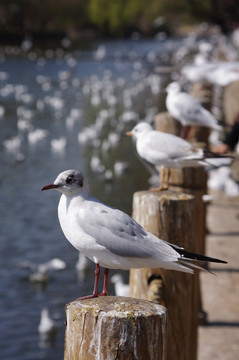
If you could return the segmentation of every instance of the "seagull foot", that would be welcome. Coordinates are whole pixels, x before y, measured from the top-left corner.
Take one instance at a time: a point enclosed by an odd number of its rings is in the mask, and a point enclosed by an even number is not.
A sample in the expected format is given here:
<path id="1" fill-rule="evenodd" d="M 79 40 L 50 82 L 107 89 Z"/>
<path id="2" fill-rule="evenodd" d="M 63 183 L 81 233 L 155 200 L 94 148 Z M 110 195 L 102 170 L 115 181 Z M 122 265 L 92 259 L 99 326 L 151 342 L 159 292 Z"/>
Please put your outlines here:
<path id="1" fill-rule="evenodd" d="M 156 188 L 153 188 L 148 191 L 152 192 L 156 192 L 166 190 L 168 190 L 168 187 L 160 187 Z"/>
<path id="2" fill-rule="evenodd" d="M 90 295 L 89 295 L 77 298 L 76 301 L 88 299 L 95 298 L 102 295 L 97 294 L 92 294 Z"/>

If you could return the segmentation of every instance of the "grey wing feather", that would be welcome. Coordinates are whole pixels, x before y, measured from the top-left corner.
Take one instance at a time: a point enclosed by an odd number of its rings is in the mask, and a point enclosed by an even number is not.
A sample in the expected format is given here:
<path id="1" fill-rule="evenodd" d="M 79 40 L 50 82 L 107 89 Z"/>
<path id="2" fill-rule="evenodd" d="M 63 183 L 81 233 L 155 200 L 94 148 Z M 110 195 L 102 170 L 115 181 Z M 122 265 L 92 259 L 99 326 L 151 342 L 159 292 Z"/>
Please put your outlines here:
<path id="1" fill-rule="evenodd" d="M 200 103 L 197 99 L 192 98 L 189 94 L 185 93 L 182 93 L 178 95 L 176 104 L 178 108 L 184 117 L 190 120 L 197 118 L 201 116 L 202 107 Z"/>
<path id="2" fill-rule="evenodd" d="M 191 147 L 189 143 L 188 143 L 184 140 L 171 134 L 165 133 L 161 133 L 157 131 L 153 131 L 149 133 L 150 137 L 145 136 L 144 142 L 148 149 L 152 149 L 156 154 L 158 153 L 163 154 L 165 159 L 172 158 L 179 158 L 187 155 L 187 154 L 191 149 Z M 162 158 L 163 160 L 163 156 L 161 156 Z M 176 144 L 176 149 L 175 147 Z"/>
<path id="3" fill-rule="evenodd" d="M 97 209 L 95 208 L 85 212 L 85 219 L 81 219 L 81 227 L 86 233 L 96 239 L 97 243 L 102 246 L 103 246 L 116 255 L 126 257 L 135 257 L 144 258 L 153 257 L 165 261 L 177 261 L 179 255 L 170 245 L 147 232 L 135 221 L 131 217 L 119 210 L 112 208 L 100 203 L 98 203 Z"/>

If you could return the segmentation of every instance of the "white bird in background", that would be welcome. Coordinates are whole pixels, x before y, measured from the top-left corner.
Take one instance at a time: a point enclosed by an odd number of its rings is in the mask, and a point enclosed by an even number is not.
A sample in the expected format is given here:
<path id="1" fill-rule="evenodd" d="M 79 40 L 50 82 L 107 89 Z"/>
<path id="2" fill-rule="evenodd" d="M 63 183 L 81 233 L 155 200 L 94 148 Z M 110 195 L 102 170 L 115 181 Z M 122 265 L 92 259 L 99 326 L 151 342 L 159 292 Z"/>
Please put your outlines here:
<path id="1" fill-rule="evenodd" d="M 48 275 L 49 271 L 51 271 L 62 270 L 66 268 L 66 263 L 62 260 L 58 258 L 54 258 L 44 263 L 38 264 L 28 261 L 21 263 L 21 268 L 27 268 L 33 271 L 29 276 L 29 280 L 34 283 L 40 283 L 45 284 L 48 280 Z"/>
<path id="2" fill-rule="evenodd" d="M 239 185 L 234 179 L 233 181 L 231 169 L 229 166 L 221 166 L 223 167 L 209 171 L 208 186 L 209 189 L 211 189 L 219 191 L 224 191 L 227 197 L 235 197 L 239 196 Z"/>
<path id="3" fill-rule="evenodd" d="M 194 98 L 186 92 L 181 91 L 181 85 L 177 82 L 173 82 L 168 85 L 166 89 L 167 93 L 166 102 L 166 106 L 168 111 L 171 115 L 176 120 L 180 122 L 183 128 L 182 137 L 185 135 L 185 126 L 201 126 L 219 130 L 223 128 L 218 124 L 216 119 L 209 111 L 204 108 L 198 100 Z"/>
<path id="4" fill-rule="evenodd" d="M 33 146 L 42 141 L 48 136 L 48 131 L 44 129 L 35 129 L 28 133 L 28 140 L 29 144 Z"/>
<path id="5" fill-rule="evenodd" d="M 151 125 L 145 122 L 141 122 L 134 127 L 131 131 L 125 134 L 132 137 L 136 142 L 136 150 L 140 157 L 147 162 L 155 166 L 159 165 L 166 169 L 175 168 L 206 166 L 207 165 L 204 161 L 204 154 L 203 150 L 192 146 L 191 144 L 181 138 L 171 134 L 157 131 L 153 129 Z M 164 186 L 164 175 L 161 179 L 161 186 L 153 191 L 157 190 L 168 189 L 169 174 L 168 173 L 166 188 Z"/>
<path id="6" fill-rule="evenodd" d="M 63 153 L 65 152 L 66 144 L 67 143 L 66 138 L 62 136 L 63 137 L 61 137 L 57 139 L 52 139 L 50 143 L 51 143 L 51 150 L 56 153 Z"/>
<path id="7" fill-rule="evenodd" d="M 39 338 L 39 347 L 42 348 L 46 348 L 54 345 L 56 332 L 57 328 L 55 322 L 51 318 L 49 314 L 49 312 L 47 308 L 43 308 L 41 311 L 41 315 L 40 322 L 38 326 Z"/>
<path id="8" fill-rule="evenodd" d="M 123 277 L 121 274 L 116 274 L 112 276 L 110 280 L 114 285 L 115 287 L 115 292 L 116 296 L 122 296 L 129 297 L 130 295 L 130 285 L 125 283 L 124 284 Z"/>
<path id="9" fill-rule="evenodd" d="M 76 269 L 78 277 L 78 279 L 80 282 L 84 280 L 88 271 L 90 267 L 88 258 L 81 252 L 79 252 L 78 260 L 77 261 L 76 265 Z"/>
<path id="10" fill-rule="evenodd" d="M 164 241 L 158 238 L 154 235 L 144 230 L 140 225 L 124 212 L 108 206 L 102 203 L 98 200 L 90 195 L 87 181 L 85 177 L 82 173 L 76 170 L 68 170 L 59 174 L 54 182 L 43 187 L 42 190 L 56 189 L 62 193 L 58 207 L 58 215 L 61 227 L 66 237 L 69 241 L 76 249 L 84 254 L 96 264 L 94 289 L 93 294 L 86 296 L 80 299 L 96 297 L 99 295 L 98 290 L 98 286 L 100 266 L 104 266 L 104 280 L 102 296 L 107 295 L 107 283 L 109 268 L 116 269 L 124 269 L 149 267 L 152 268 L 161 267 L 167 269 L 182 271 L 189 273 L 194 273 L 190 267 L 198 267 L 190 262 L 193 260 L 200 260 L 226 263 L 225 261 L 194 254 L 186 251 L 182 248 Z"/>
<path id="11" fill-rule="evenodd" d="M 38 328 L 38 332 L 41 334 L 48 334 L 52 333 L 55 329 L 56 327 L 54 322 L 50 317 L 49 312 L 47 308 L 43 308 L 41 312 L 41 316 L 40 321 Z"/>

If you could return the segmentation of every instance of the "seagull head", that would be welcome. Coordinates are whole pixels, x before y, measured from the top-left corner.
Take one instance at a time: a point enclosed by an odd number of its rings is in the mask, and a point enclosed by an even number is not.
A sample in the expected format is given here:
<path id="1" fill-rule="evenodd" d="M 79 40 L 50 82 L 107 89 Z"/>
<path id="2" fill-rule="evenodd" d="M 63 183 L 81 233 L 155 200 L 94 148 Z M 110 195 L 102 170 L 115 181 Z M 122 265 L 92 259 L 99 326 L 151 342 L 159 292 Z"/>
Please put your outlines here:
<path id="1" fill-rule="evenodd" d="M 68 196 L 86 193 L 88 193 L 88 184 L 85 178 L 82 173 L 76 170 L 74 170 L 70 169 L 63 172 L 58 175 L 54 182 L 43 187 L 41 190 L 42 191 L 44 190 L 55 189 L 61 192 L 65 195 Z"/>
<path id="2" fill-rule="evenodd" d="M 135 126 L 132 130 L 126 133 L 127 136 L 131 136 L 136 140 L 138 137 L 147 132 L 152 131 L 152 126 L 146 122 L 141 122 Z"/>
<path id="3" fill-rule="evenodd" d="M 166 88 L 166 92 L 172 94 L 176 94 L 180 92 L 181 90 L 181 86 L 178 82 L 174 81 L 176 82 L 171 82 Z"/>

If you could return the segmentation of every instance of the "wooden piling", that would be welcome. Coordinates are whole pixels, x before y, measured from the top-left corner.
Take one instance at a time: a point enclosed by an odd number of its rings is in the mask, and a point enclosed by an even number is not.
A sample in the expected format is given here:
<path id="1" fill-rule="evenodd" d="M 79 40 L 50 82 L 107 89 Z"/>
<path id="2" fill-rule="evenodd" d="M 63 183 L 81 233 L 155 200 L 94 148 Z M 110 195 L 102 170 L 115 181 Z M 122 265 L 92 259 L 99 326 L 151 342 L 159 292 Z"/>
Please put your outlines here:
<path id="1" fill-rule="evenodd" d="M 108 296 L 85 300 L 72 302 L 66 306 L 66 320 L 65 349 L 64 360 L 111 360 L 115 359 L 120 360 L 165 360 L 166 344 L 166 309 L 159 305 L 144 300 L 122 297 Z"/>
<path id="2" fill-rule="evenodd" d="M 171 169 L 170 176 L 169 185 L 170 189 L 180 193 L 185 193 L 193 195 L 195 199 L 194 205 L 197 216 L 197 220 L 195 224 L 195 251 L 201 254 L 205 254 L 206 223 L 206 206 L 202 199 L 203 195 L 207 194 L 207 182 L 208 176 L 206 171 L 204 167 L 198 167 L 196 168 L 190 167 L 186 168 L 180 169 Z"/>
<path id="3" fill-rule="evenodd" d="M 202 105 L 205 108 L 209 111 L 211 111 L 213 99 L 213 85 L 209 83 L 201 82 L 203 83 L 195 83 L 192 90 L 191 95 L 199 101 Z M 204 143 L 204 147 L 208 147 L 208 140 L 210 133 L 210 129 L 206 127 L 194 127 L 192 133 L 192 139 L 193 139 L 198 142 Z"/>
<path id="4" fill-rule="evenodd" d="M 155 126 L 155 130 L 157 130 L 163 132 L 169 133 L 174 135 L 179 136 L 180 132 L 180 123 L 173 118 L 168 112 L 160 112 L 162 113 L 158 113 L 155 117 L 155 122 L 154 120 Z"/>
<path id="5" fill-rule="evenodd" d="M 239 81 L 236 81 L 231 83 L 224 88 L 223 95 L 223 108 L 225 120 L 226 124 L 233 125 L 235 120 L 235 118 L 239 113 L 239 103 L 238 99 L 239 91 Z"/>
<path id="6" fill-rule="evenodd" d="M 167 340 L 169 344 L 167 354 L 167 360 L 192 360 L 196 359 L 197 344 L 197 332 L 199 303 L 197 273 L 193 275 L 180 272 L 160 269 L 131 269 L 130 274 L 130 278 L 131 296 L 158 301 L 166 306 L 168 313 Z M 190 251 L 195 251 L 194 226 L 195 222 L 194 201 L 193 197 L 188 194 L 181 194 L 169 191 L 165 191 L 154 193 L 147 191 L 134 193 L 133 202 L 133 218 L 137 221 L 147 230 L 151 232 L 160 238 L 185 248 Z"/>

